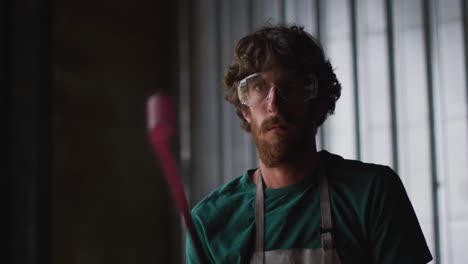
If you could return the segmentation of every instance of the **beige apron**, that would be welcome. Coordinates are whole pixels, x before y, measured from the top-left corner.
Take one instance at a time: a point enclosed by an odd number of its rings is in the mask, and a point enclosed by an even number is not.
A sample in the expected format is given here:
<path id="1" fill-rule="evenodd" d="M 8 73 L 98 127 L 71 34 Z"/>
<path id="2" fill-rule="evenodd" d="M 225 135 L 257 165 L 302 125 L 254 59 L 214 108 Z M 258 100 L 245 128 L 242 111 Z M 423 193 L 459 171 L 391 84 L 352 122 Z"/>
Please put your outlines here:
<path id="1" fill-rule="evenodd" d="M 342 264 L 336 251 L 333 234 L 333 230 L 331 210 L 327 179 L 322 168 L 318 176 L 320 196 L 320 204 L 322 220 L 320 231 L 321 234 L 322 248 L 310 249 L 287 249 L 264 251 L 264 186 L 263 177 L 260 171 L 257 182 L 256 193 L 255 216 L 256 234 L 255 251 L 251 259 L 250 263 L 255 264 L 286 264 L 290 263 L 299 264 L 309 263 L 314 264 Z"/>

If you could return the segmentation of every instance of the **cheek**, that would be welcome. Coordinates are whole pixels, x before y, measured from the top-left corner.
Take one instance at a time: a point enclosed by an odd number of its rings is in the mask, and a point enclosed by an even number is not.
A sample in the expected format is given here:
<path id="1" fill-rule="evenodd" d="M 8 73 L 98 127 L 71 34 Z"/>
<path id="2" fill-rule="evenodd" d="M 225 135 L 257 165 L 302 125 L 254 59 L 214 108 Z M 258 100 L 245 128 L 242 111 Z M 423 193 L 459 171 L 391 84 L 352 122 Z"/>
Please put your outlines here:
<path id="1" fill-rule="evenodd" d="M 251 110 L 243 111 L 243 115 L 246 121 L 252 126 L 256 126 L 258 127 L 267 116 L 267 114 L 260 109 L 254 109 L 253 111 Z"/>
<path id="2" fill-rule="evenodd" d="M 251 131 L 256 134 L 260 134 L 260 133 L 262 122 L 265 120 L 260 117 L 261 116 L 251 115 L 250 118 L 250 122 Z"/>
<path id="3" fill-rule="evenodd" d="M 291 108 L 290 114 L 295 118 L 295 120 L 302 122 L 312 117 L 313 110 L 311 106 L 310 108 L 310 105 L 295 105 L 295 106 Z"/>
<path id="4" fill-rule="evenodd" d="M 258 129 L 260 126 L 261 122 L 258 120 L 252 117 L 251 118 L 250 122 L 249 122 L 253 130 L 258 130 Z"/>

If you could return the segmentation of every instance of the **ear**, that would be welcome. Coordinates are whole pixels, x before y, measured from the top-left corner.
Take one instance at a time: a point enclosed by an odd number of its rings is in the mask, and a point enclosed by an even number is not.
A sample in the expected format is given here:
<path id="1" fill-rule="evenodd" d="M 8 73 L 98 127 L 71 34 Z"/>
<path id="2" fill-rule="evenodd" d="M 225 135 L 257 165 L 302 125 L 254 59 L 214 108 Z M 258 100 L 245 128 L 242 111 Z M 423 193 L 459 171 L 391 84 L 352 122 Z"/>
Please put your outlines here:
<path id="1" fill-rule="evenodd" d="M 247 123 L 251 124 L 251 120 L 250 113 L 248 109 L 242 108 L 241 111 L 244 118 L 247 122 Z"/>

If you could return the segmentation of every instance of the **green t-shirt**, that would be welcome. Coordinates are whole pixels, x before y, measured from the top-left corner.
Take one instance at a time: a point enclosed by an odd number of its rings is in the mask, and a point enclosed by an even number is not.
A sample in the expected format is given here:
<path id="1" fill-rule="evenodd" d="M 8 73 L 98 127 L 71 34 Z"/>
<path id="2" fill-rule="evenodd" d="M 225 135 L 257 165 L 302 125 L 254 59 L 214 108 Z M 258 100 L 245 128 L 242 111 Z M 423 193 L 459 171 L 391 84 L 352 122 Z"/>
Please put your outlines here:
<path id="1" fill-rule="evenodd" d="M 334 235 L 338 254 L 342 263 L 373 263 L 377 264 L 426 263 L 432 259 L 414 211 L 400 179 L 389 167 L 345 159 L 322 150 L 319 154 L 328 178 L 332 212 L 335 230 Z M 255 197 L 256 185 L 249 179 L 254 170 L 249 170 L 243 175 L 218 188 L 202 200 L 191 212 L 206 255 L 214 263 L 249 263 L 254 250 L 255 232 Z M 308 177 L 301 182 L 295 185 L 275 189 L 265 188 L 265 250 L 301 248 L 321 248 L 320 229 L 321 218 L 318 185 L 315 177 Z M 186 255 L 187 263 L 199 263 L 189 237 L 186 244 Z"/>

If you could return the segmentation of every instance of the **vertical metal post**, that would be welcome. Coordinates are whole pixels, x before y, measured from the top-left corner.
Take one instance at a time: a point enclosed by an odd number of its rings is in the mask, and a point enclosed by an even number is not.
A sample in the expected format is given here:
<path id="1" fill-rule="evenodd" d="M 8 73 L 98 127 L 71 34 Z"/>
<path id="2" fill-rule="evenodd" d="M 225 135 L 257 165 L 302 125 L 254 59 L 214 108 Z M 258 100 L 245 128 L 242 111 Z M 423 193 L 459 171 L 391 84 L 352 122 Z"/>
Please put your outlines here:
<path id="1" fill-rule="evenodd" d="M 218 182 L 223 183 L 224 179 L 223 175 L 225 171 L 224 152 L 224 148 L 223 139 L 225 135 L 223 132 L 223 104 L 222 87 L 222 83 L 218 81 L 215 88 L 215 100 L 218 112 L 217 117 L 217 124 L 216 132 L 219 136 L 218 137 L 218 141 L 219 169 Z M 217 35 L 215 39 L 216 41 L 215 45 L 216 51 L 216 66 L 220 70 L 217 75 L 216 80 L 222 80 L 223 69 L 222 60 L 223 57 L 222 52 L 222 34 L 230 34 L 227 32 L 222 32 L 222 15 L 221 1 L 215 1 L 215 34 Z M 224 1 L 224 4 L 228 4 L 231 2 Z M 228 151 L 232 151 L 230 148 Z"/>
<path id="2" fill-rule="evenodd" d="M 464 43 L 465 63 L 465 73 L 466 97 L 466 101 L 468 104 L 468 5 L 467 0 L 461 0 L 462 5 L 463 25 Z M 468 108 L 467 106 L 467 110 L 468 112 Z"/>
<path id="3" fill-rule="evenodd" d="M 352 42 L 352 56 L 353 70 L 354 92 L 354 100 L 355 122 L 355 129 L 356 151 L 357 159 L 360 160 L 362 156 L 361 155 L 361 134 L 360 127 L 361 129 L 360 120 L 360 111 L 359 82 L 359 65 L 358 60 L 359 56 L 358 41 L 358 23 L 357 4 L 356 0 L 350 0 L 351 12 L 351 20 Z"/>
<path id="4" fill-rule="evenodd" d="M 398 174 L 399 170 L 399 162 L 398 129 L 396 93 L 396 81 L 395 58 L 394 35 L 394 23 L 393 16 L 394 18 L 392 0 L 386 0 L 386 13 L 387 35 L 388 56 L 389 66 L 389 87 L 390 107 L 391 121 L 392 143 L 392 152 L 393 168 Z"/>
<path id="5" fill-rule="evenodd" d="M 435 249 L 435 263 L 441 264 L 440 245 L 440 224 L 439 194 L 438 172 L 437 147 L 436 137 L 435 118 L 434 85 L 433 76 L 434 72 L 433 65 L 433 37 L 432 33 L 433 31 L 431 17 L 432 17 L 431 6 L 431 0 L 422 0 L 423 10 L 424 33 L 426 65 L 427 87 L 427 93 L 429 121 L 430 151 L 430 157 L 432 185 L 432 196 L 434 237 Z"/>
<path id="6" fill-rule="evenodd" d="M 281 7 L 280 14 L 280 23 L 284 23 L 288 22 L 286 20 L 286 1 L 288 0 L 281 0 L 280 9 Z"/>
<path id="7" fill-rule="evenodd" d="M 254 5 L 254 1 L 248 1 L 248 9 L 247 11 L 249 15 L 248 17 L 249 19 L 248 29 L 249 33 L 251 33 L 255 30 L 256 30 L 254 23 L 255 10 Z M 249 142 L 250 147 L 251 163 L 252 166 L 256 166 L 258 162 L 257 157 L 257 152 L 256 145 L 253 143 L 252 138 L 250 134 L 246 134 L 246 142 Z"/>
<path id="8" fill-rule="evenodd" d="M 316 14 L 316 27 L 317 37 L 321 43 L 323 48 L 325 49 L 326 45 L 325 34 L 324 36 L 325 22 L 325 4 L 323 0 L 316 0 L 316 10 L 315 8 Z M 326 142 L 326 126 L 322 125 L 320 132 L 320 145 L 324 148 L 325 148 Z"/>
<path id="9" fill-rule="evenodd" d="M 254 14 L 254 1 L 247 1 L 247 8 L 246 13 L 248 14 L 247 19 L 248 17 L 248 31 L 249 33 L 253 30 L 254 26 L 254 22 L 253 18 Z"/>
<path id="10" fill-rule="evenodd" d="M 315 13 L 316 21 L 316 27 L 317 37 L 320 41 L 323 47 L 325 47 L 326 43 L 324 31 L 325 27 L 325 5 L 324 0 L 316 0 L 316 6 L 315 10 L 316 14 Z"/>

